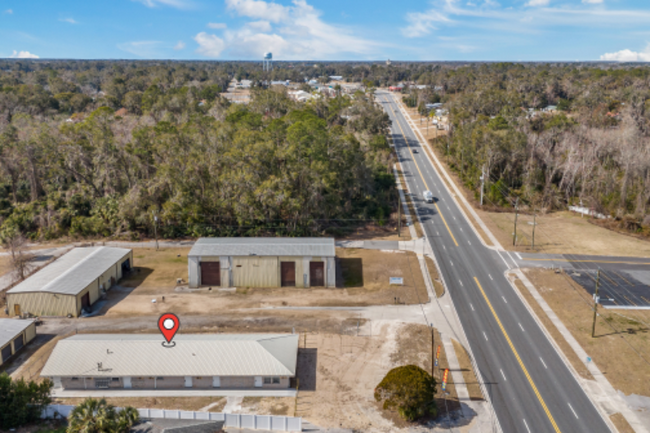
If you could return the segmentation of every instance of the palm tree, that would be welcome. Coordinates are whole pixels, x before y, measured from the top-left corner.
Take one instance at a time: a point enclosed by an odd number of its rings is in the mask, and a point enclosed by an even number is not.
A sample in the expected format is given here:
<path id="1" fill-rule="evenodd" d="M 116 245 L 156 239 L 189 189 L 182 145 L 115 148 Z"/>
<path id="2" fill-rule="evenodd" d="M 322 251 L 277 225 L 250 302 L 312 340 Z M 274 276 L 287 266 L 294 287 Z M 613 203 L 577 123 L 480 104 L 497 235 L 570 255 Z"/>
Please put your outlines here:
<path id="1" fill-rule="evenodd" d="M 69 424 L 66 433 L 128 433 L 130 429 L 139 419 L 139 415 L 136 409 L 132 407 L 126 407 L 119 412 L 111 405 L 107 403 L 105 399 L 97 400 L 89 398 L 75 407 L 70 413 L 68 417 Z"/>

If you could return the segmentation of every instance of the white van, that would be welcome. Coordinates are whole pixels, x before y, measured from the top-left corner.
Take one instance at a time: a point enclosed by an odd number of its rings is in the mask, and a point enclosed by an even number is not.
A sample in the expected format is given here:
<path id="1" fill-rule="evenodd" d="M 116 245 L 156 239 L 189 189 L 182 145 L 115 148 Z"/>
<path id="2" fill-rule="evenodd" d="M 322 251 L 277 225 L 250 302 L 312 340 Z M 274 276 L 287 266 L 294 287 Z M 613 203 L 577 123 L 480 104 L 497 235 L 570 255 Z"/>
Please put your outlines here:
<path id="1" fill-rule="evenodd" d="M 434 196 L 433 195 L 431 191 L 428 190 L 424 192 L 423 195 L 424 200 L 428 203 L 433 203 Z"/>

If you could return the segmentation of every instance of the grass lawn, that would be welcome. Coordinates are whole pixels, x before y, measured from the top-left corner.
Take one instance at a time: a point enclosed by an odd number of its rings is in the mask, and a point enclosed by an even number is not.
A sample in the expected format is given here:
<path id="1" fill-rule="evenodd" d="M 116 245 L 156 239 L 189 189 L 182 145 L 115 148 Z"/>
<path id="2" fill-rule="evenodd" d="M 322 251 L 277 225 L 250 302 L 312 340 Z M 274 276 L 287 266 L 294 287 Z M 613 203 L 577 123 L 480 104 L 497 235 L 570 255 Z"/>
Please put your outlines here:
<path id="1" fill-rule="evenodd" d="M 134 265 L 138 270 L 119 282 L 120 285 L 126 287 L 157 287 L 155 288 L 175 286 L 177 278 L 181 278 L 186 282 L 188 278 L 188 265 L 187 258 L 190 248 L 162 248 L 157 251 L 153 248 L 133 248 Z"/>

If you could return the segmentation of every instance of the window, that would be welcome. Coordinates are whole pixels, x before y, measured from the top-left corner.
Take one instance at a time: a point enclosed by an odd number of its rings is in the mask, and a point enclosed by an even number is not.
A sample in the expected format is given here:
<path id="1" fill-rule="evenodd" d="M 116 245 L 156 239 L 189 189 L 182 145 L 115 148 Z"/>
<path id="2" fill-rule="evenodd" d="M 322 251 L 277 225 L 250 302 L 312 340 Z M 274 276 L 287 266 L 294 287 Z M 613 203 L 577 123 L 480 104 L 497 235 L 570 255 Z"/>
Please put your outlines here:
<path id="1" fill-rule="evenodd" d="M 264 384 L 271 384 L 271 378 L 269 377 L 265 377 L 264 380 Z"/>
<path id="2" fill-rule="evenodd" d="M 274 377 L 272 378 L 273 380 L 273 384 L 280 384 L 280 378 L 278 377 Z"/>
<path id="3" fill-rule="evenodd" d="M 71 381 L 77 381 L 80 379 L 77 377 L 71 377 Z"/>
<path id="4" fill-rule="evenodd" d="M 119 382 L 120 380 L 120 378 L 119 377 L 115 377 L 111 379 L 113 382 Z"/>
<path id="5" fill-rule="evenodd" d="M 265 377 L 264 380 L 264 384 L 280 384 L 280 378 L 278 377 Z"/>
<path id="6" fill-rule="evenodd" d="M 156 380 L 159 381 L 164 380 L 164 377 L 156 377 Z"/>

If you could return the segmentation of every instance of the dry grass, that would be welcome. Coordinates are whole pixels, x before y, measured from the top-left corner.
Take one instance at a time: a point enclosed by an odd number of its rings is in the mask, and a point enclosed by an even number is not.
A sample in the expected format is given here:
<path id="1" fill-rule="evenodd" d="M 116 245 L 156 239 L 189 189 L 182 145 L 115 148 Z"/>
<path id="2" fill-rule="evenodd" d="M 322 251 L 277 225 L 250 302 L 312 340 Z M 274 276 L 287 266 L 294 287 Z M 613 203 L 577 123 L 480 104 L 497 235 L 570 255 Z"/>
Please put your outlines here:
<path id="1" fill-rule="evenodd" d="M 293 416 L 293 411 L 295 400 L 293 397 L 244 397 L 242 404 L 242 408 L 241 413 L 248 413 L 262 415 L 289 416 Z"/>
<path id="2" fill-rule="evenodd" d="M 434 286 L 436 297 L 439 298 L 443 296 L 445 292 L 444 287 L 440 278 L 437 268 L 432 258 L 425 257 L 426 264 L 432 280 Z"/>
<path id="3" fill-rule="evenodd" d="M 537 316 L 551 335 L 564 354 L 581 377 L 590 380 L 594 380 L 593 376 L 578 357 L 566 340 L 551 321 L 524 285 L 519 279 L 515 279 L 515 285 L 522 294 Z M 531 282 L 540 290 L 539 286 L 531 278 Z"/>
<path id="4" fill-rule="evenodd" d="M 619 433 L 635 433 L 635 431 L 630 425 L 625 418 L 621 413 L 614 413 L 616 414 L 610 415 L 610 419 L 617 429 Z"/>
<path id="5" fill-rule="evenodd" d="M 484 399 L 479 382 L 476 376 L 468 353 L 462 345 L 456 340 L 452 339 L 453 346 L 458 360 L 467 389 L 471 400 L 482 400 Z"/>
<path id="6" fill-rule="evenodd" d="M 142 288 L 149 287 L 175 287 L 177 278 L 181 278 L 186 282 L 188 278 L 188 265 L 187 258 L 190 248 L 164 248 L 157 251 L 153 248 L 133 248 L 134 265 L 138 270 L 121 281 L 120 285 L 126 287 L 138 287 Z"/>
<path id="7" fill-rule="evenodd" d="M 0 256 L 0 276 L 1 276 L 11 271 L 11 260 L 9 256 L 3 256 Z"/>
<path id="8" fill-rule="evenodd" d="M 219 403 L 208 410 L 211 412 L 220 412 L 226 404 L 227 400 L 225 397 L 220 397 L 216 396 L 214 397 L 122 397 L 106 398 L 107 402 L 116 407 L 122 407 L 129 406 L 137 408 L 162 409 L 173 410 L 197 411 L 213 403 Z M 85 400 L 84 398 L 56 398 L 54 404 L 77 405 Z"/>
<path id="9" fill-rule="evenodd" d="M 632 394 L 650 396 L 650 325 L 650 311 L 642 310 L 631 310 L 617 311 L 600 308 L 596 329 L 596 338 L 591 337 L 593 315 L 591 298 L 587 292 L 569 277 L 563 274 L 556 274 L 551 270 L 534 269 L 525 271 L 528 277 L 549 305 L 607 378 L 615 389 L 622 391 L 627 395 Z M 575 356 L 572 350 L 567 349 L 560 344 L 565 354 Z M 552 332 L 556 327 L 547 325 L 547 329 Z M 545 314 L 538 313 L 539 318 L 544 318 Z M 534 307 L 538 304 L 529 301 Z M 572 361 L 575 367 L 577 362 Z"/>

